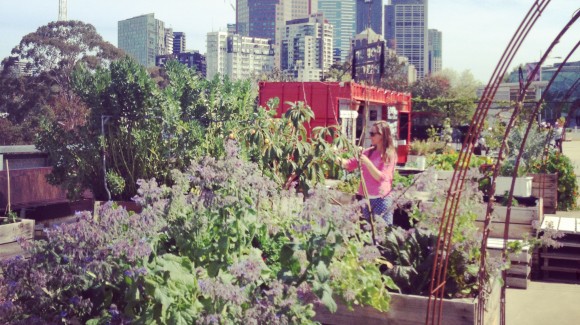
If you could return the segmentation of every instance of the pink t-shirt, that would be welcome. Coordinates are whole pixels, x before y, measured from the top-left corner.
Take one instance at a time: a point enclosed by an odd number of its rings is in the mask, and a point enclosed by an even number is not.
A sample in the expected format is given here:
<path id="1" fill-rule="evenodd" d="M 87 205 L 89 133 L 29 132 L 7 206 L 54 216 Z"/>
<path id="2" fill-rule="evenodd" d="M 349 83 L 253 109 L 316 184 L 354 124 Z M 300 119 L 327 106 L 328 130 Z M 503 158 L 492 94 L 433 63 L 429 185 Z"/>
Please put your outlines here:
<path id="1" fill-rule="evenodd" d="M 373 177 L 367 167 L 364 164 L 361 169 L 364 180 L 365 181 L 369 197 L 374 198 L 384 197 L 388 195 L 392 188 L 392 184 L 396 159 L 394 158 L 388 163 L 383 162 L 380 154 L 376 149 L 371 153 L 372 148 L 366 148 L 363 152 L 377 168 L 381 174 L 380 180 L 378 181 Z M 345 170 L 352 171 L 358 167 L 359 161 L 355 158 L 350 158 L 345 165 Z M 358 195 L 364 195 L 361 181 L 358 191 Z"/>

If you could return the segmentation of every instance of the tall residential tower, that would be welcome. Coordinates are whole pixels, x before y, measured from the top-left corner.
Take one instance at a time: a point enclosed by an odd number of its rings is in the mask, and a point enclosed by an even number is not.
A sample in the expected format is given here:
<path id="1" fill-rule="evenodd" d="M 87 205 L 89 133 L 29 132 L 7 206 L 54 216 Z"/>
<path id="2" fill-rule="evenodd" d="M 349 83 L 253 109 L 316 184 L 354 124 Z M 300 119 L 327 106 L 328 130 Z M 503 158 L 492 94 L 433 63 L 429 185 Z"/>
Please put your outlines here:
<path id="1" fill-rule="evenodd" d="M 236 26 L 238 34 L 245 36 L 270 39 L 274 41 L 275 46 L 276 62 L 279 62 L 279 49 L 281 44 L 281 40 L 285 32 L 285 25 L 287 21 L 307 17 L 312 13 L 316 12 L 318 5 L 318 0 L 237 0 L 236 13 Z"/>
<path id="2" fill-rule="evenodd" d="M 292 20 L 287 22 L 285 35 L 282 42 L 281 57 L 281 69 L 295 80 L 302 81 L 320 81 L 328 70 L 332 64 L 333 48 L 333 28 L 324 17 L 323 13 L 318 13 L 306 18 Z"/>
<path id="3" fill-rule="evenodd" d="M 186 36 L 184 32 L 173 32 L 173 54 L 178 54 L 186 51 Z"/>

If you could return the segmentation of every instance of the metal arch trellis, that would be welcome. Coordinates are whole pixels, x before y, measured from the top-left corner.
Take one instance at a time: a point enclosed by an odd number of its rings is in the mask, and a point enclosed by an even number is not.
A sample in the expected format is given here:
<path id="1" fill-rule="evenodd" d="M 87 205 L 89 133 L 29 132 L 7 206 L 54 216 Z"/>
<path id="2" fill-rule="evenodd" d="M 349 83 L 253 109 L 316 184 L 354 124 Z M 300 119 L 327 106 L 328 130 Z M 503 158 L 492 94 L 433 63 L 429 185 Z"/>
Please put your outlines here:
<path id="1" fill-rule="evenodd" d="M 541 98 L 536 104 L 535 108 L 529 121 L 524 136 L 520 145 L 519 152 L 515 162 L 509 194 L 503 238 L 502 260 L 506 260 L 506 254 L 507 242 L 509 231 L 513 193 L 518 170 L 529 133 L 545 97 L 546 94 L 557 76 L 570 57 L 575 51 L 580 43 L 577 44 L 568 55 L 565 60 L 558 68 L 545 88 Z M 504 135 L 504 140 L 500 148 L 498 162 L 494 168 L 493 179 L 496 179 L 499 174 L 501 159 L 506 146 L 506 140 L 513 126 L 521 108 L 523 99 L 527 90 L 530 86 L 532 81 L 528 79 L 524 88 L 521 92 L 518 98 L 515 109 L 509 122 Z M 577 20 L 580 15 L 578 10 L 572 18 L 553 41 L 550 46 L 534 69 L 532 76 L 537 72 L 552 50 L 569 28 Z M 503 285 L 501 291 L 501 311 L 500 309 L 501 320 L 500 324 L 505 324 L 505 296 L 506 270 L 502 270 Z M 480 302 L 478 305 L 478 322 L 482 323 L 484 303 L 480 294 Z M 488 216 L 493 210 L 493 200 L 491 199 L 495 193 L 495 186 L 493 184 L 490 195 L 490 200 L 488 204 Z M 482 279 L 480 273 L 480 287 L 482 287 L 484 279 Z M 486 254 L 482 254 L 482 260 L 483 262 Z M 485 247 L 482 244 L 482 253 Z"/>
<path id="2" fill-rule="evenodd" d="M 473 152 L 473 143 L 479 136 L 483 127 L 487 113 L 503 77 L 523 41 L 543 11 L 551 0 L 536 0 L 519 26 L 503 54 L 491 77 L 490 81 L 484 90 L 482 98 L 475 112 L 467 135 L 462 146 L 454 171 L 441 218 L 436 250 L 436 256 L 434 260 L 426 316 L 426 324 L 441 324 L 441 317 L 443 309 L 443 302 L 449 258 L 452 244 L 452 235 L 460 199 L 470 159 Z M 485 251 L 491 217 L 490 206 L 488 206 L 484 228 L 484 237 L 482 241 L 483 252 Z M 483 295 L 483 287 L 479 287 L 480 292 L 479 296 L 481 300 L 478 305 L 482 309 Z M 480 274 L 486 274 L 485 263 L 481 263 Z M 485 254 L 482 254 L 482 260 L 485 261 Z M 505 137 L 502 145 L 505 145 Z M 478 324 L 481 321 L 478 316 Z"/>

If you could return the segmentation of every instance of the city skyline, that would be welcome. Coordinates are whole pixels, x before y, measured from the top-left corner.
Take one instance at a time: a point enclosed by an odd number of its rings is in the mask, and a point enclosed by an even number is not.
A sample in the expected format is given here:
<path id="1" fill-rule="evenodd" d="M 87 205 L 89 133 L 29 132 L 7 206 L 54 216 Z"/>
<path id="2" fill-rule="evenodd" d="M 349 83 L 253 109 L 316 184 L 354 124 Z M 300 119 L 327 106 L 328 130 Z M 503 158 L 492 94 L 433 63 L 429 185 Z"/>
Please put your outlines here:
<path id="1" fill-rule="evenodd" d="M 534 0 L 430 0 L 428 28 L 437 29 L 443 33 L 443 68 L 449 68 L 459 72 L 470 70 L 479 81 L 487 82 L 512 35 Z M 187 1 L 179 0 L 168 0 L 162 3 L 151 0 L 127 3 L 108 0 L 88 3 L 77 0 L 68 0 L 68 20 L 80 20 L 93 25 L 105 40 L 117 46 L 117 21 L 154 12 L 155 17 L 166 22 L 168 28 L 187 33 L 188 49 L 206 52 L 205 43 L 206 34 L 211 31 L 226 30 L 227 24 L 235 22 L 234 0 L 229 0 L 209 2 L 200 0 Z M 59 1 L 31 0 L 26 2 L 12 2 L 8 5 L 4 5 L 0 14 L 0 32 L 3 36 L 0 42 L 0 60 L 8 56 L 12 48 L 17 45 L 25 34 L 34 32 L 39 27 L 58 19 Z M 577 3 L 572 0 L 552 1 L 531 31 L 512 63 L 512 67 L 525 62 L 537 61 L 578 7 Z M 576 23 L 553 51 L 552 57 L 565 57 L 578 39 L 580 32 L 580 23 Z M 572 61 L 580 61 L 580 52 L 572 56 Z M 548 63 L 560 61 L 552 58 Z"/>

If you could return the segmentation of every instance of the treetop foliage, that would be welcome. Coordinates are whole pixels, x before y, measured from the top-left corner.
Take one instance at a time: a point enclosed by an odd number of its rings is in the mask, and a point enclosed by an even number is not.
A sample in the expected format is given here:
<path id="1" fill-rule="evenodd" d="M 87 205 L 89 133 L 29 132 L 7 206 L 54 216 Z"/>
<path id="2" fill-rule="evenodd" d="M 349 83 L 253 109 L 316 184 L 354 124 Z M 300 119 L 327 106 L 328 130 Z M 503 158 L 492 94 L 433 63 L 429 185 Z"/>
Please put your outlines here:
<path id="1" fill-rule="evenodd" d="M 7 119 L 3 119 L 0 129 L 0 138 L 3 145 L 32 143 L 43 119 L 51 120 L 56 117 L 61 119 L 72 116 L 77 120 L 71 124 L 81 123 L 85 110 L 71 90 L 71 75 L 75 67 L 80 63 L 92 71 L 103 66 L 108 66 L 111 62 L 124 56 L 124 52 L 102 39 L 93 26 L 79 21 L 61 21 L 50 23 L 23 37 L 20 43 L 13 48 L 11 57 L 5 58 L 2 62 L 0 74 L 0 112 L 9 114 Z M 66 111 L 70 108 L 71 112 Z"/>

